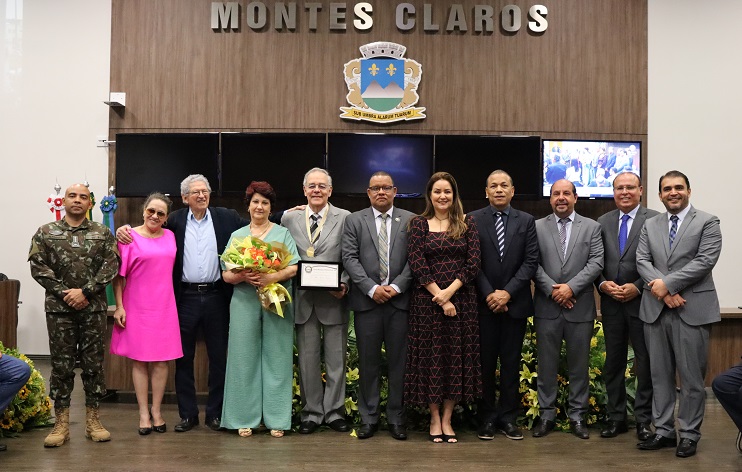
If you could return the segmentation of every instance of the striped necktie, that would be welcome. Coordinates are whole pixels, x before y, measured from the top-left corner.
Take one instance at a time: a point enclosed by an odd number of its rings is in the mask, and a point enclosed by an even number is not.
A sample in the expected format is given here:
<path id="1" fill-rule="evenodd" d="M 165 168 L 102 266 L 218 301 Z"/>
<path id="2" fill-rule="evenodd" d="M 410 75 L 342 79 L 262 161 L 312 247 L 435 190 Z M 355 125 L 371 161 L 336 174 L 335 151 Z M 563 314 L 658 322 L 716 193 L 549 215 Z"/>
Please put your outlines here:
<path id="1" fill-rule="evenodd" d="M 313 238 L 311 239 L 315 239 L 319 236 L 314 233 L 317 231 L 318 227 L 318 220 L 322 217 L 319 215 L 314 214 L 309 217 L 312 221 L 310 229 L 310 236 Z"/>
<path id="2" fill-rule="evenodd" d="M 671 223 L 671 225 L 669 233 L 669 247 L 672 248 L 673 243 L 676 236 L 677 232 L 679 218 L 677 215 L 673 215 L 670 217 Z"/>
<path id="3" fill-rule="evenodd" d="M 495 223 L 495 227 L 497 236 L 497 240 L 500 258 L 501 261 L 504 256 L 504 237 L 505 231 L 503 218 L 502 215 L 502 212 L 497 211 L 495 215 L 496 220 Z"/>
<path id="4" fill-rule="evenodd" d="M 566 227 L 567 224 L 570 220 L 566 218 L 561 218 L 563 219 L 559 219 L 559 234 L 562 253 L 563 257 L 566 257 L 567 236 Z"/>
<path id="5" fill-rule="evenodd" d="M 384 283 L 388 276 L 388 245 L 387 222 L 388 214 L 384 213 L 380 215 L 381 223 L 378 235 L 378 248 L 380 267 L 380 283 Z"/>

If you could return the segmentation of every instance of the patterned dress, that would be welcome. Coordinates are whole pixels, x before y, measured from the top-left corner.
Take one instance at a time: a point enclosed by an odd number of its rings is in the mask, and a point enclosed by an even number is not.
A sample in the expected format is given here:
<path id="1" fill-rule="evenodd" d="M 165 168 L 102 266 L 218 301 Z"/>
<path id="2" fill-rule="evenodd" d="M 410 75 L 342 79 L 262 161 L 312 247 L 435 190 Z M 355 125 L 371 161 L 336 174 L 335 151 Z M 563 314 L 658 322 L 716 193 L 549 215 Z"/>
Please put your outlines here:
<path id="1" fill-rule="evenodd" d="M 446 399 L 470 403 L 481 396 L 482 390 L 479 345 L 479 330 L 474 279 L 480 268 L 480 248 L 478 235 L 473 218 L 466 217 L 467 229 L 463 237 L 453 240 L 444 232 L 430 232 L 425 217 L 418 216 L 411 220 L 411 227 L 408 237 L 409 263 L 415 278 L 409 314 L 407 361 L 405 379 L 405 403 L 423 405 L 434 403 L 440 404 Z M 435 281 L 442 290 L 447 287 L 457 278 L 464 284 L 451 299 L 458 313 L 453 317 L 445 316 L 441 307 L 432 300 L 432 296 L 424 286 Z"/>

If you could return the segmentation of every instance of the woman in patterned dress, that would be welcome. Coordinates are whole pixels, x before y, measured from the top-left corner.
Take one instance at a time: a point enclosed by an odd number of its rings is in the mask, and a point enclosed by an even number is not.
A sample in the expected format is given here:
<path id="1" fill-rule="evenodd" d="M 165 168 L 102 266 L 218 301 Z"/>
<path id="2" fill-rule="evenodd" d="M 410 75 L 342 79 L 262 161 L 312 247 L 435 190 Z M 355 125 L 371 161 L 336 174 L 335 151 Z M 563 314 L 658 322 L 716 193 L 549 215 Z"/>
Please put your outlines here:
<path id="1" fill-rule="evenodd" d="M 422 215 L 411 219 L 408 240 L 409 263 L 415 279 L 409 315 L 408 350 L 405 383 L 405 402 L 411 404 L 428 405 L 431 413 L 430 440 L 436 443 L 456 443 L 457 439 L 451 424 L 452 413 L 456 402 L 472 403 L 482 392 L 479 350 L 479 332 L 474 279 L 480 267 L 480 249 L 478 236 L 474 221 L 469 217 L 465 218 L 455 179 L 447 172 L 438 172 L 431 177 L 426 188 L 426 208 Z"/>

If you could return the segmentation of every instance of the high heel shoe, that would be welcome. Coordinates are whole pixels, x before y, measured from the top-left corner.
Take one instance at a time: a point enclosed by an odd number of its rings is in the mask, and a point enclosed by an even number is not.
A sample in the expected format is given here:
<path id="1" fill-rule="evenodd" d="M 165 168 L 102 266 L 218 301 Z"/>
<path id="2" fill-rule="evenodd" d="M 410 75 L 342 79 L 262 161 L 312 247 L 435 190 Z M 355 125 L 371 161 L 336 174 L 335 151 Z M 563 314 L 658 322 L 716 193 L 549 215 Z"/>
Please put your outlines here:
<path id="1" fill-rule="evenodd" d="M 151 430 L 158 433 L 164 433 L 167 431 L 166 422 L 161 425 L 154 425 L 154 420 L 150 407 L 149 411 L 150 415 L 150 419 L 152 423 L 152 427 Z M 148 434 L 150 433 L 145 433 Z"/>
<path id="2" fill-rule="evenodd" d="M 151 427 L 139 428 L 138 429 L 138 434 L 144 436 L 144 435 L 148 435 L 153 431 L 153 427 L 149 426 Z"/>

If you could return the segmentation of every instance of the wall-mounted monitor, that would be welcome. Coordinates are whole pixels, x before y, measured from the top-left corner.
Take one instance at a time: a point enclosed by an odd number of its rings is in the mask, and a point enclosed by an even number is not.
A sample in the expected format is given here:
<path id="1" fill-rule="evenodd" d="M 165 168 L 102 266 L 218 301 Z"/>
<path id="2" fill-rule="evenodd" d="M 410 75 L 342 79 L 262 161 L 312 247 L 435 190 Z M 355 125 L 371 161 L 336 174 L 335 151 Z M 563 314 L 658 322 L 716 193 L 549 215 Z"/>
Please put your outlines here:
<path id="1" fill-rule="evenodd" d="M 391 175 L 397 188 L 398 197 L 420 197 L 424 193 L 426 184 L 433 170 L 433 136 L 397 134 L 358 134 L 330 133 L 328 137 L 328 168 L 333 180 L 333 193 L 345 195 L 366 194 L 370 177 L 376 171 L 386 171 Z"/>
<path id="2" fill-rule="evenodd" d="M 512 177 L 517 199 L 539 199 L 541 192 L 541 139 L 537 136 L 512 137 L 498 136 L 463 136 L 437 135 L 435 143 L 435 171 L 445 171 L 451 173 L 457 182 L 461 199 L 481 199 L 485 204 L 485 190 L 487 176 L 493 171 L 498 169 L 505 170 Z"/>
<path id="3" fill-rule="evenodd" d="M 116 195 L 120 197 L 144 197 L 155 191 L 168 193 L 177 200 L 180 195 L 180 182 L 190 174 L 202 174 L 207 178 L 214 192 L 218 189 L 218 167 L 219 137 L 218 133 L 117 133 L 116 138 L 116 176 L 115 181 Z"/>
<path id="4" fill-rule="evenodd" d="M 607 141 L 569 140 L 552 139 L 543 141 L 543 188 L 542 195 L 549 197 L 551 185 L 559 179 L 567 179 L 574 183 L 579 197 L 590 198 L 613 198 L 612 183 L 616 175 L 621 172 L 630 171 L 640 175 L 641 163 L 641 142 L 635 141 Z"/>
<path id="5" fill-rule="evenodd" d="M 304 173 L 314 167 L 325 168 L 326 137 L 325 133 L 221 133 L 222 166 L 222 194 L 229 196 L 244 195 L 245 190 L 251 181 L 267 181 L 274 189 L 279 199 L 304 197 L 302 185 Z"/>

